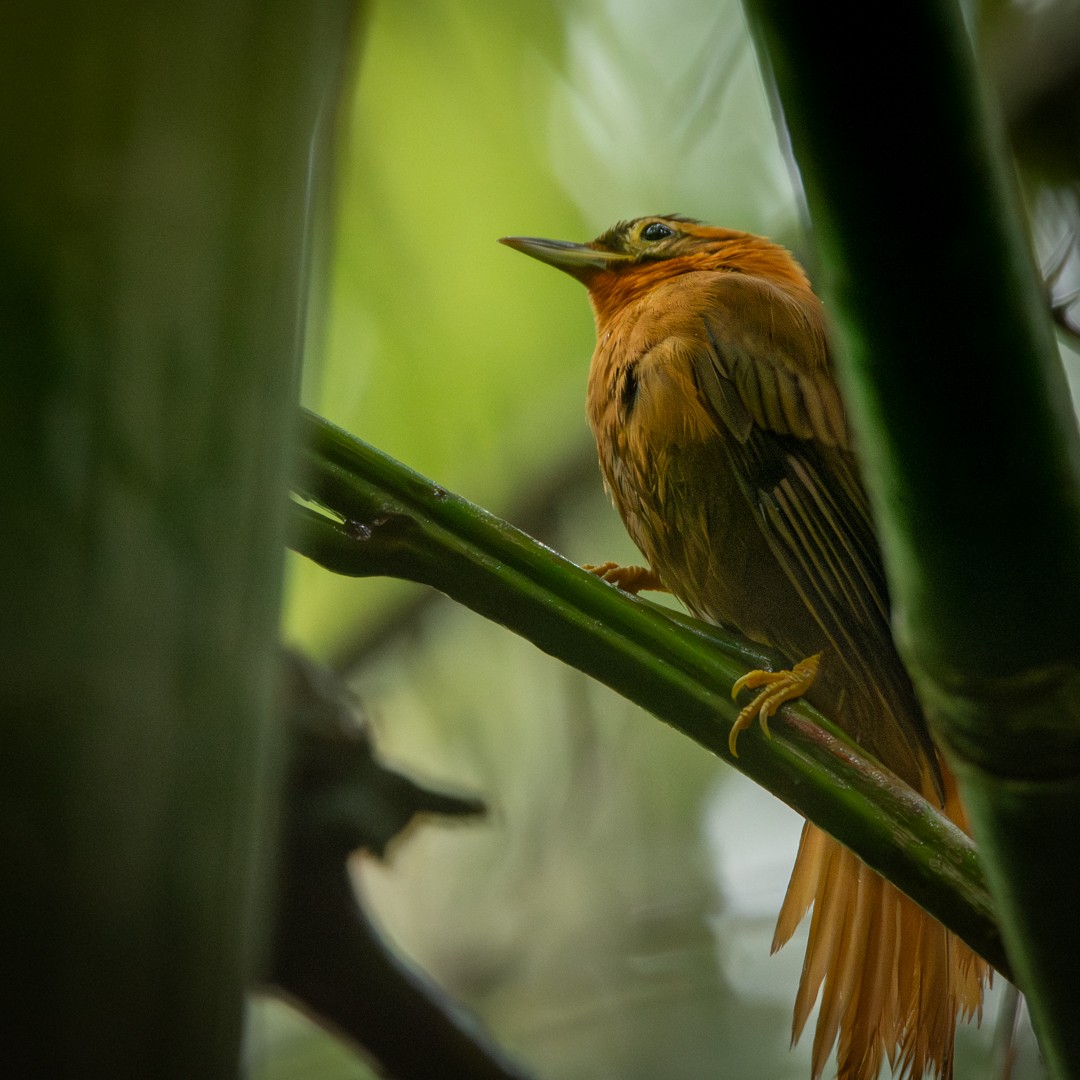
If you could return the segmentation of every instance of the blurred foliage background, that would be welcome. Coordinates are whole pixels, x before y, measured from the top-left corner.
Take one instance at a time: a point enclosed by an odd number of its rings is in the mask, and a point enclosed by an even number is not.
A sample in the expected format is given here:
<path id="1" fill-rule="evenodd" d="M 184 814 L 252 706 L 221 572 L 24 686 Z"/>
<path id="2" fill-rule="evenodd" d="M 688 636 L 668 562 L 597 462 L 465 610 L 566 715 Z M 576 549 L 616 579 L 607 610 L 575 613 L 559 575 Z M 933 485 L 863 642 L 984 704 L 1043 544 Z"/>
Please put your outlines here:
<path id="1" fill-rule="evenodd" d="M 769 235 L 791 246 L 813 267 L 794 190 L 737 2 L 695 0 L 556 0 L 469 5 L 449 0 L 372 4 L 365 28 L 353 98 L 344 116 L 333 248 L 306 374 L 305 404 L 439 482 L 503 516 L 579 562 L 634 561 L 635 554 L 603 492 L 582 410 L 593 323 L 582 288 L 495 244 L 505 233 L 587 239 L 620 218 L 670 211 Z M 396 846 L 385 864 L 358 856 L 354 876 L 364 903 L 400 950 L 476 1013 L 494 1036 L 541 1077 L 563 1080 L 808 1076 L 808 1045 L 788 1052 L 790 1008 L 801 962 L 801 940 L 769 959 L 773 923 L 793 857 L 800 822 L 788 810 L 613 694 L 448 601 L 396 582 L 341 579 L 295 557 L 290 562 L 286 639 L 345 673 L 371 718 L 380 752 L 391 764 L 443 788 L 478 794 L 491 810 L 479 825 L 423 824 Z M 279 1002 L 254 1005 L 249 1038 L 250 1071 L 261 1080 L 371 1076 L 356 1058 Z M 1032 192 L 1033 219 L 1044 262 L 1062 256 L 1075 211 L 1069 188 L 1044 175 Z M 961 1032 L 957 1078 L 987 1076 L 997 1000 L 992 994 L 984 1027 Z M 992 5 L 971 10 L 991 56 L 1005 22 L 1063 5 Z M 1029 1045 L 1016 1075 L 1039 1076 Z M 1001 85 L 1028 86 L 1013 63 Z M 1075 271 L 1066 257 L 1062 288 Z"/>

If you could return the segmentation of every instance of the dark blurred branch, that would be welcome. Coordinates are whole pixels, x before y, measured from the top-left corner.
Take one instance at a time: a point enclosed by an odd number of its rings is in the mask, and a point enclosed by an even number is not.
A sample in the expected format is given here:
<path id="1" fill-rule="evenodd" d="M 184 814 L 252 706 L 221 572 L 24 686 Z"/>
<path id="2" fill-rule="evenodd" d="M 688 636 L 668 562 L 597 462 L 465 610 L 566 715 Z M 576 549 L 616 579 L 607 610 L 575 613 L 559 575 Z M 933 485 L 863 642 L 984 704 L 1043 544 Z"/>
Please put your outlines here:
<path id="1" fill-rule="evenodd" d="M 355 1044 L 390 1077 L 401 1080 L 528 1080 L 528 1076 L 500 1050 L 473 1017 L 423 974 L 409 968 L 391 952 L 355 898 L 346 867 L 349 856 L 361 848 L 381 857 L 387 847 L 418 815 L 471 816 L 484 812 L 479 801 L 431 792 L 380 764 L 343 688 L 330 674 L 294 655 L 285 655 L 283 687 L 290 739 L 280 865 L 277 914 L 268 980 L 318 1020 Z"/>
<path id="2" fill-rule="evenodd" d="M 296 504 L 292 547 L 335 572 L 358 576 L 391 575 L 428 584 L 531 640 L 538 647 L 607 684 L 735 766 L 850 847 L 949 926 L 1002 971 L 1007 965 L 972 842 L 907 786 L 864 755 L 847 737 L 804 703 L 781 711 L 773 722 L 771 741 L 755 729 L 741 737 L 739 759 L 731 759 L 726 739 L 737 712 L 729 694 L 734 680 L 752 668 L 782 665 L 783 658 L 708 625 L 621 593 L 498 519 L 441 488 L 311 413 L 303 414 L 304 454 L 297 492 L 322 507 Z"/>

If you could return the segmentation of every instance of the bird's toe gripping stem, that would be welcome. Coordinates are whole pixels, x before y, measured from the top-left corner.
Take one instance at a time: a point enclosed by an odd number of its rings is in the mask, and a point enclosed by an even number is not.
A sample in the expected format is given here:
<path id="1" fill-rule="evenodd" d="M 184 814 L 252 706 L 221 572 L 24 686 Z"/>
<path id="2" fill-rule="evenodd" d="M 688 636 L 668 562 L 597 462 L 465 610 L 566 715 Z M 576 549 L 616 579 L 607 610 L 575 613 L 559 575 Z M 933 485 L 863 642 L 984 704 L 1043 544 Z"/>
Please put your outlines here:
<path id="1" fill-rule="evenodd" d="M 631 594 L 636 595 L 641 591 L 668 591 L 656 573 L 651 568 L 633 565 L 625 566 L 615 562 L 607 562 L 599 565 L 585 564 L 583 568 L 604 580 Z"/>
<path id="2" fill-rule="evenodd" d="M 729 749 L 733 757 L 738 757 L 737 739 L 740 732 L 750 727 L 756 716 L 766 737 L 771 738 L 768 721 L 782 705 L 807 693 L 817 677 L 822 654 L 817 653 L 795 664 L 793 668 L 777 672 L 768 672 L 760 669 L 749 672 L 737 680 L 732 687 L 732 699 L 736 698 L 742 690 L 763 687 L 750 703 L 741 710 L 732 727 L 729 736 Z"/>

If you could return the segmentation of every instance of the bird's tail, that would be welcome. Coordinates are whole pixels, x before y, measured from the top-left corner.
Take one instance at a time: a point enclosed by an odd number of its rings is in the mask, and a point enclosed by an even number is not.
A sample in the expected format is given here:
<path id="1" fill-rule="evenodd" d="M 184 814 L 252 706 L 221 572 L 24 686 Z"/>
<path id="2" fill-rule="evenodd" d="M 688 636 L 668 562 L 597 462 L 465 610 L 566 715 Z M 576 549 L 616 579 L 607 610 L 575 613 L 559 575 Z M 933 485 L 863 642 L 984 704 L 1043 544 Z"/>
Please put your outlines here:
<path id="1" fill-rule="evenodd" d="M 809 823 L 805 824 L 793 872 L 777 922 L 773 952 L 788 941 L 812 904 L 814 909 L 793 1019 L 793 1043 L 799 1038 L 820 992 L 822 1000 L 814 1038 L 812 1061 L 812 1080 L 820 1078 L 834 1044 L 838 1041 L 838 1080 L 875 1080 L 884 1057 L 904 1080 L 919 1080 L 930 1071 L 943 1080 L 951 1080 L 956 1018 L 981 1017 L 983 986 L 991 969 L 967 945 L 836 841 Z M 946 813 L 963 828 L 967 826 L 951 775 L 946 778 Z"/>

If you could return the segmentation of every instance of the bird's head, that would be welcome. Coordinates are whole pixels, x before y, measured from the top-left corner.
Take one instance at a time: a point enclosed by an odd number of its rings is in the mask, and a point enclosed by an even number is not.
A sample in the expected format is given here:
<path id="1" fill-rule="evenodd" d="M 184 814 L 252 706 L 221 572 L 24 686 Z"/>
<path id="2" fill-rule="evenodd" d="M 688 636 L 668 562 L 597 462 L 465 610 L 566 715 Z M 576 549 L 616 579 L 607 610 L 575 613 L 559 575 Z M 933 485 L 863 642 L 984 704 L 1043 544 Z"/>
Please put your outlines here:
<path id="1" fill-rule="evenodd" d="M 706 270 L 752 274 L 785 285 L 809 290 L 809 283 L 802 269 L 786 249 L 754 234 L 710 226 L 678 215 L 653 215 L 620 222 L 587 244 L 527 237 L 503 237 L 500 242 L 568 273 L 587 286 L 599 322 L 631 300 L 646 293 L 660 283 L 682 274 Z"/>

